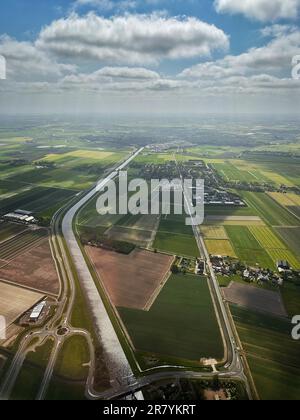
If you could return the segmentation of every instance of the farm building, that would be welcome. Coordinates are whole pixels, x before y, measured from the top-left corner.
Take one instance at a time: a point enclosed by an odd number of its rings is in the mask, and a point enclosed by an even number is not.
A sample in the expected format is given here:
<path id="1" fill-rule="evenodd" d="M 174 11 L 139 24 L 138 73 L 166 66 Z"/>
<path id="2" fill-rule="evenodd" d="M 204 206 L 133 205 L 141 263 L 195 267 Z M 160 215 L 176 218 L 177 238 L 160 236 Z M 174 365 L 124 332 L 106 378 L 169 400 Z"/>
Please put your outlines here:
<path id="1" fill-rule="evenodd" d="M 291 267 L 288 261 L 281 260 L 277 262 L 277 266 L 278 270 L 284 272 L 284 271 L 288 271 L 292 268 Z"/>
<path id="2" fill-rule="evenodd" d="M 34 307 L 30 316 L 30 321 L 33 322 L 37 322 L 41 315 L 43 310 L 44 309 L 46 305 L 46 301 L 42 301 L 44 302 L 40 302 L 37 306 Z"/>
<path id="3" fill-rule="evenodd" d="M 5 219 L 12 221 L 20 222 L 25 223 L 35 223 L 36 221 L 36 219 L 32 216 L 15 212 L 13 213 L 9 213 L 5 215 L 4 216 Z"/>

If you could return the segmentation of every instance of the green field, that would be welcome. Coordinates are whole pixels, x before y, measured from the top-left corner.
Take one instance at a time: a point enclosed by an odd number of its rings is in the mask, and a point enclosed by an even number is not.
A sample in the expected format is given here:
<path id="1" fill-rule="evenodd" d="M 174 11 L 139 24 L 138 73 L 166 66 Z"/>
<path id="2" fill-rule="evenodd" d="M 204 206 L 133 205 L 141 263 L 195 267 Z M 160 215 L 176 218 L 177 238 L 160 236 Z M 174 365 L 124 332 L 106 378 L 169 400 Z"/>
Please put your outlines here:
<path id="1" fill-rule="evenodd" d="M 35 214 L 41 213 L 49 208 L 54 206 L 59 205 L 68 199 L 75 195 L 76 192 L 72 190 L 61 189 L 45 188 L 33 188 L 9 198 L 2 200 L 0 198 L 0 213 L 5 214 L 11 212 L 15 210 L 20 209 L 24 210 L 31 211 Z"/>
<path id="2" fill-rule="evenodd" d="M 85 337 L 79 336 L 75 336 L 68 339 L 64 344 L 59 354 L 54 371 L 55 375 L 75 381 L 82 381 L 86 379 L 88 372 L 88 367 L 85 365 L 88 364 L 90 360 L 89 350 L 87 342 Z"/>
<path id="3" fill-rule="evenodd" d="M 276 228 L 276 230 L 285 242 L 295 254 L 299 257 L 300 257 L 300 227 L 295 227 L 297 228 Z"/>
<path id="4" fill-rule="evenodd" d="M 269 224 L 273 226 L 299 226 L 299 220 L 273 200 L 273 199 L 264 193 L 243 192 L 242 197 L 253 210 L 256 211 L 259 216 Z"/>
<path id="5" fill-rule="evenodd" d="M 286 399 L 290 400 L 295 399 L 299 399 L 300 373 L 300 343 L 291 339 L 291 325 L 289 320 L 278 318 L 256 313 L 236 306 L 231 306 L 231 311 L 238 330 L 239 335 L 243 345 L 257 389 L 261 399 L 282 400 Z"/>
<path id="6" fill-rule="evenodd" d="M 257 263 L 260 267 L 265 268 L 276 269 L 275 265 L 271 258 L 268 254 L 262 247 L 252 234 L 247 226 L 225 226 L 226 231 L 229 237 L 237 256 L 240 260 L 248 265 L 256 267 Z"/>
<path id="7" fill-rule="evenodd" d="M 35 352 L 30 352 L 27 356 L 25 360 L 24 364 L 18 376 L 11 395 L 11 400 L 34 400 L 38 394 L 48 361 L 50 357 L 53 346 L 53 340 L 47 340 L 43 345 L 37 348 Z"/>
<path id="8" fill-rule="evenodd" d="M 166 232 L 157 232 L 157 234 L 153 246 L 153 248 L 158 250 L 180 256 L 186 256 L 199 257 L 199 250 L 195 239 L 193 236 L 177 234 L 174 234 Z"/>
<path id="9" fill-rule="evenodd" d="M 274 262 L 275 263 L 280 260 L 287 260 L 291 266 L 295 269 L 300 269 L 300 258 L 297 258 L 287 247 L 272 230 L 271 228 L 267 227 L 249 227 L 251 232 L 259 242 L 261 245 L 268 253 Z"/>
<path id="10" fill-rule="evenodd" d="M 120 314 L 137 350 L 152 353 L 183 359 L 198 361 L 203 357 L 210 358 L 222 359 L 224 350 L 207 282 L 205 278 L 187 275 L 176 275 L 171 277 L 149 312 L 119 308 Z"/>
<path id="11" fill-rule="evenodd" d="M 263 181 L 261 174 L 257 172 L 256 173 L 239 169 L 230 162 L 226 162 L 222 163 L 214 163 L 213 166 L 217 171 L 226 181 L 233 182 L 247 182 L 247 183 Z"/>
<path id="12" fill-rule="evenodd" d="M 176 215 L 172 214 L 167 216 L 163 215 L 162 214 L 161 219 L 159 227 L 159 232 L 166 232 L 194 236 L 193 233 L 192 227 L 185 224 L 185 220 L 186 216 L 184 215 Z"/>

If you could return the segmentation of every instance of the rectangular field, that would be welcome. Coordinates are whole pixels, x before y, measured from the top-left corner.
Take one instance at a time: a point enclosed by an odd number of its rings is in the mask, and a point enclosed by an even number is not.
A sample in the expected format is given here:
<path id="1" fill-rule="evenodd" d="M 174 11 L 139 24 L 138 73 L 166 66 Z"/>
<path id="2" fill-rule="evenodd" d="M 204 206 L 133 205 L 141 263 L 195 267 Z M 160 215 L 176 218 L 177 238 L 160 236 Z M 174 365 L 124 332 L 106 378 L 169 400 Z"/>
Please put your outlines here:
<path id="1" fill-rule="evenodd" d="M 193 236 L 176 234 L 161 232 L 157 232 L 157 233 L 153 247 L 155 249 L 176 255 L 181 256 L 186 256 L 199 257 L 199 250 L 195 239 Z"/>
<path id="2" fill-rule="evenodd" d="M 31 308 L 44 297 L 42 294 L 34 292 L 27 290 L 1 282 L 0 287 L 1 292 L 0 295 L 0 314 L 6 318 L 7 325 L 11 324 L 15 321 L 29 309 Z"/>
<path id="3" fill-rule="evenodd" d="M 230 257 L 235 258 L 237 257 L 235 252 L 229 240 L 220 240 L 208 239 L 204 241 L 206 242 L 205 243 L 208 251 L 210 255 L 219 256 Z"/>
<path id="4" fill-rule="evenodd" d="M 199 362 L 201 358 L 213 358 L 219 360 L 223 359 L 224 353 L 223 344 L 211 297 L 206 278 L 187 275 L 172 275 L 149 312 L 119 308 L 120 314 L 137 350 L 160 355 L 164 357 L 171 357 Z"/>
<path id="5" fill-rule="evenodd" d="M 289 194 L 277 193 L 272 193 L 272 192 L 268 194 L 276 201 L 276 202 L 285 207 L 299 219 L 299 224 L 300 222 L 300 196 L 296 194 L 288 193 Z"/>
<path id="6" fill-rule="evenodd" d="M 268 253 L 263 248 L 253 235 L 247 226 L 226 226 L 225 228 L 238 258 L 243 262 L 253 267 L 258 266 L 265 268 L 276 269 L 275 264 Z"/>
<path id="7" fill-rule="evenodd" d="M 228 236 L 223 226 L 202 226 L 200 229 L 204 239 L 213 239 L 224 240 L 228 240 Z"/>
<path id="8" fill-rule="evenodd" d="M 42 229 L 30 230 L 28 229 L 17 236 L 9 239 L 4 242 L 0 244 L 0 260 L 10 261 L 17 257 L 17 256 L 22 254 L 37 244 L 40 240 L 44 238 L 48 235 L 48 231 L 46 229 Z"/>
<path id="9" fill-rule="evenodd" d="M 227 288 L 223 288 L 222 290 L 225 297 L 228 302 L 256 311 L 265 312 L 271 315 L 282 317 L 286 317 L 287 315 L 286 311 L 283 304 L 280 293 L 275 292 L 261 289 L 246 285 L 240 284 L 241 283 L 232 282 Z"/>
<path id="10" fill-rule="evenodd" d="M 21 255 L 8 264 L 0 264 L 0 278 L 1 278 L 10 282 L 25 286 L 30 288 L 57 295 L 59 292 L 59 284 L 57 272 L 52 257 L 48 240 L 46 239 L 36 247 Z"/>
<path id="11" fill-rule="evenodd" d="M 285 242 L 295 254 L 299 257 L 300 257 L 300 227 L 295 227 L 297 228 L 277 228 L 276 230 Z"/>
<path id="12" fill-rule="evenodd" d="M 156 292 L 161 286 L 169 275 L 173 258 L 166 255 L 136 249 L 129 255 L 123 255 L 97 248 L 90 247 L 86 247 L 87 252 L 112 301 L 116 306 L 120 306 L 144 310 Z"/>
<path id="13" fill-rule="evenodd" d="M 114 226 L 104 233 L 109 239 L 119 241 L 130 242 L 142 247 L 147 247 L 152 237 L 152 233 L 153 232 L 139 229 L 134 229 L 118 226 Z"/>
<path id="14" fill-rule="evenodd" d="M 17 209 L 21 209 L 34 212 L 36 214 L 44 211 L 62 202 L 71 197 L 77 193 L 73 190 L 35 187 L 9 198 L 2 200 L 0 198 L 0 210 L 2 214 L 12 212 Z"/>
<path id="15" fill-rule="evenodd" d="M 24 226 L 12 223 L 2 222 L 0 225 L 0 242 L 4 241 L 20 233 L 26 229 L 26 227 Z"/>
<path id="16" fill-rule="evenodd" d="M 221 225 L 226 226 L 224 225 L 241 226 L 264 226 L 265 224 L 260 217 L 256 216 L 235 216 L 217 215 L 215 216 L 207 216 L 205 220 L 205 225 Z"/>
<path id="17" fill-rule="evenodd" d="M 243 192 L 242 197 L 253 210 L 256 211 L 259 216 L 269 224 L 273 226 L 299 226 L 299 220 L 280 205 L 274 201 L 271 197 L 264 193 Z"/>
<path id="18" fill-rule="evenodd" d="M 266 227 L 249 227 L 249 229 L 253 236 L 254 236 L 264 249 L 286 249 L 286 246 L 282 242 L 271 229 L 272 228 Z"/>
<path id="19" fill-rule="evenodd" d="M 234 306 L 231 306 L 231 311 L 238 330 L 239 335 L 248 360 L 253 378 L 258 392 L 261 399 L 266 400 L 299 400 L 300 372 L 300 364 L 299 360 L 300 348 L 300 343 L 291 339 L 291 326 L 290 321 L 282 318 L 273 317 Z"/>

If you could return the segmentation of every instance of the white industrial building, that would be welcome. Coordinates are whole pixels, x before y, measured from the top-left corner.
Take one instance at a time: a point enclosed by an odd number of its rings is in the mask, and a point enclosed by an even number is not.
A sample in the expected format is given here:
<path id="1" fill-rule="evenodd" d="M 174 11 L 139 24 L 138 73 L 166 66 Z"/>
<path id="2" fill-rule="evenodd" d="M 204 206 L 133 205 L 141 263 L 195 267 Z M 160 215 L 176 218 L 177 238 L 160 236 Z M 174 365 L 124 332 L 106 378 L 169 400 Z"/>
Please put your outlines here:
<path id="1" fill-rule="evenodd" d="M 34 307 L 30 316 L 30 321 L 33 322 L 37 322 L 41 315 L 43 310 L 44 309 L 46 305 L 46 301 L 42 301 L 44 302 L 40 302 L 37 306 Z"/>

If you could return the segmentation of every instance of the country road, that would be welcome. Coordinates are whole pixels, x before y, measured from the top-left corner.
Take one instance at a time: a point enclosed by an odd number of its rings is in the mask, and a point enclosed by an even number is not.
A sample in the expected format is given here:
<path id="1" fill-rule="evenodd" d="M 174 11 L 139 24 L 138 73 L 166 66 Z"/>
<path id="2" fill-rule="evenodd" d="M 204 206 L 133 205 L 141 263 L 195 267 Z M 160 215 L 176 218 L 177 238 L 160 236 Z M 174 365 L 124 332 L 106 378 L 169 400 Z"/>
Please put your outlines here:
<path id="1" fill-rule="evenodd" d="M 56 361 L 59 353 L 65 340 L 75 335 L 81 335 L 86 338 L 90 351 L 90 368 L 86 388 L 86 396 L 90 399 L 114 399 L 138 391 L 143 387 L 161 379 L 180 378 L 209 379 L 215 377 L 215 372 L 200 372 L 188 370 L 183 366 L 165 366 L 143 370 L 136 359 L 136 368 L 140 371 L 136 379 L 134 375 L 102 299 L 96 286 L 74 232 L 74 220 L 79 210 L 95 196 L 101 188 L 105 187 L 109 181 L 115 179 L 118 175 L 143 149 L 139 149 L 115 169 L 103 180 L 86 193 L 71 201 L 67 206 L 67 210 L 60 209 L 53 219 L 51 243 L 52 255 L 58 269 L 61 285 L 61 291 L 55 316 L 43 328 L 24 337 L 6 375 L 0 391 L 1 398 L 8 399 L 29 350 L 32 339 L 36 336 L 40 340 L 51 337 L 54 341 L 54 346 L 36 399 L 40 400 L 45 398 L 53 374 Z M 247 378 L 244 372 L 243 359 L 240 355 L 235 342 L 235 337 L 211 262 L 203 239 L 197 226 L 193 226 L 194 233 L 200 253 L 206 261 L 210 274 L 210 282 L 213 298 L 217 305 L 216 309 L 219 315 L 221 329 L 226 342 L 228 363 L 225 371 L 218 373 L 220 378 L 236 379 L 243 381 L 246 385 L 248 393 L 251 399 L 251 393 Z M 67 252 L 69 252 L 94 321 L 96 335 L 104 349 L 105 359 L 111 378 L 111 388 L 104 392 L 96 393 L 93 388 L 95 364 L 94 346 L 90 334 L 86 331 L 73 328 L 70 323 L 75 297 L 75 284 L 74 275 Z M 65 337 L 58 336 L 55 324 L 58 320 L 69 330 Z M 190 203 L 188 209 L 191 215 Z M 61 228 L 64 240 L 61 235 Z"/>

